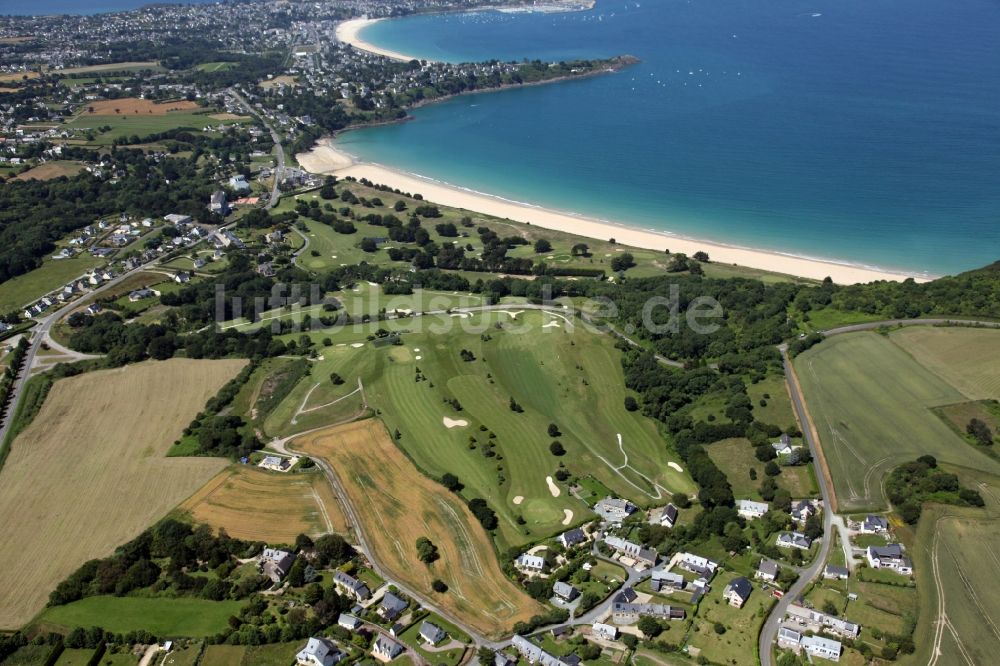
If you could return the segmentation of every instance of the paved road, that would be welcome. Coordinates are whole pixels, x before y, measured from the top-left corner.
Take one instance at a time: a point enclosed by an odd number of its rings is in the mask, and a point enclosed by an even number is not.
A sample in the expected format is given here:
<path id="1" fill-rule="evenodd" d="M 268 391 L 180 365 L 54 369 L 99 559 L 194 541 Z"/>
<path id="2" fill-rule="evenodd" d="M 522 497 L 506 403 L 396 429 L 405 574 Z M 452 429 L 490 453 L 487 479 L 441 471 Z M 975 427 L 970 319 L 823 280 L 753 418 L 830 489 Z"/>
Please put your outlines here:
<path id="1" fill-rule="evenodd" d="M 825 474 L 819 469 L 820 457 L 819 443 L 814 434 L 811 418 L 806 408 L 797 377 L 787 352 L 787 345 L 782 345 L 780 349 L 782 356 L 785 374 L 794 409 L 802 428 L 804 438 L 808 445 L 817 469 L 816 474 L 823 502 L 823 526 L 824 532 L 819 551 L 811 564 L 802 571 L 798 579 L 772 609 L 761 631 L 759 638 L 759 655 L 762 666 L 772 666 L 772 648 L 781 622 L 789 605 L 800 596 L 825 564 L 832 542 L 832 524 L 833 510 L 829 485 Z"/>
<path id="2" fill-rule="evenodd" d="M 928 325 L 937 326 L 947 325 L 964 326 L 977 326 L 993 328 L 1000 328 L 1000 322 L 963 319 L 932 318 L 928 319 L 898 319 L 878 321 L 839 327 L 820 332 L 826 337 L 854 332 L 878 329 L 883 327 Z"/>
<path id="3" fill-rule="evenodd" d="M 285 166 L 285 155 L 280 135 L 265 118 L 265 117 L 252 107 L 247 100 L 234 89 L 230 87 L 229 92 L 251 114 L 260 120 L 270 133 L 273 141 L 277 149 L 277 167 L 275 172 L 273 185 L 269 203 L 267 209 L 274 208 L 278 203 L 281 196 L 279 185 Z"/>

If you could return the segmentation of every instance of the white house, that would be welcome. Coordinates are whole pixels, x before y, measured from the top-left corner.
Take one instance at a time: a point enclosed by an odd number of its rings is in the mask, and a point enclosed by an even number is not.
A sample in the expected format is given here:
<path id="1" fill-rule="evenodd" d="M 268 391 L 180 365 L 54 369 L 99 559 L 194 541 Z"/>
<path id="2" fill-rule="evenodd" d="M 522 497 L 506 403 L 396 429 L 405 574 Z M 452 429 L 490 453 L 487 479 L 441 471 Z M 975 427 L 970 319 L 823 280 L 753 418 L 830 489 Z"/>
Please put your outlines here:
<path id="1" fill-rule="evenodd" d="M 909 575 L 913 573 L 912 561 L 904 555 L 902 548 L 899 544 L 890 544 L 886 546 L 869 546 L 866 551 L 866 558 L 869 565 L 873 568 L 884 568 L 893 570 L 904 575 Z"/>
<path id="2" fill-rule="evenodd" d="M 546 563 L 545 558 L 525 553 L 519 556 L 515 561 L 515 566 L 520 569 L 528 572 L 537 573 L 542 573 L 546 567 Z"/>
<path id="3" fill-rule="evenodd" d="M 752 591 L 752 586 L 748 579 L 742 576 L 731 580 L 724 589 L 723 596 L 729 603 L 732 607 L 741 608 L 746 603 Z"/>
<path id="4" fill-rule="evenodd" d="M 887 532 L 889 527 L 886 517 L 870 514 L 864 519 L 861 525 L 860 532 L 864 534 L 883 534 Z"/>
<path id="5" fill-rule="evenodd" d="M 617 639 L 618 631 L 617 627 L 609 624 L 599 623 L 595 623 L 592 627 L 591 633 L 595 638 L 612 641 Z"/>
<path id="6" fill-rule="evenodd" d="M 754 575 L 756 578 L 771 582 L 775 581 L 779 572 L 778 564 L 773 561 L 764 559 L 760 563 Z"/>
<path id="7" fill-rule="evenodd" d="M 316 638 L 309 638 L 305 647 L 296 654 L 296 663 L 302 666 L 332 666 L 340 661 L 345 655 L 322 639 Z"/>
<path id="8" fill-rule="evenodd" d="M 795 548 L 801 550 L 809 550 L 812 544 L 812 540 L 807 537 L 802 533 L 798 532 L 783 532 L 779 534 L 776 543 L 776 547 L 787 548 Z"/>
<path id="9" fill-rule="evenodd" d="M 737 507 L 739 516 L 752 520 L 763 517 L 769 511 L 769 503 L 757 502 L 749 500 L 739 500 Z"/>

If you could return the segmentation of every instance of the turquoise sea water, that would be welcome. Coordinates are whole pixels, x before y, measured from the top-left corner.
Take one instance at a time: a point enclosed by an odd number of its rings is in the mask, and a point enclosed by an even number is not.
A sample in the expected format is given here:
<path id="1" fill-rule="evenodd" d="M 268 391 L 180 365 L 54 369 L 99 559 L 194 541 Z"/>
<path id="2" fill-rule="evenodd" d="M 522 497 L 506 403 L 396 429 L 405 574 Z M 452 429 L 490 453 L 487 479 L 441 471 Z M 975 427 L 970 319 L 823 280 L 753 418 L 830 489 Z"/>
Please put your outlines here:
<path id="1" fill-rule="evenodd" d="M 377 23 L 362 34 L 370 42 L 420 57 L 456 61 L 533 58 L 552 60 L 632 53 L 643 62 L 621 73 L 565 83 L 462 97 L 415 111 L 413 122 L 344 134 L 337 144 L 361 158 L 503 197 L 696 238 L 926 274 L 952 273 L 1000 260 L 1000 6 L 994 0 L 754 0 L 600 0 L 593 11 L 559 14 L 505 14 L 490 12 L 415 17 Z"/>

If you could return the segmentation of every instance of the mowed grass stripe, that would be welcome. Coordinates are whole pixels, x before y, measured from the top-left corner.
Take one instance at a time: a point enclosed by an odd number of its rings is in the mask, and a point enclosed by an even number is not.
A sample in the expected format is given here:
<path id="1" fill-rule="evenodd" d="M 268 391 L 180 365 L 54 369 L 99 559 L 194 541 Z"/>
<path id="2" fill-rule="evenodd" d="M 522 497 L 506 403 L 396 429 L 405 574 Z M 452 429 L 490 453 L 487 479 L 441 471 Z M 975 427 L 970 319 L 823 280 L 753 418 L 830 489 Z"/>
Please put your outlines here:
<path id="1" fill-rule="evenodd" d="M 87 560 L 109 555 L 117 546 L 129 541 L 197 490 L 227 464 L 220 458 L 165 458 L 165 454 L 184 427 L 222 385 L 237 374 L 246 361 L 175 359 L 163 362 L 149 362 L 118 369 L 93 372 L 57 381 L 32 424 L 16 438 L 0 477 L 0 562 L 0 628 L 18 628 L 42 609 L 52 588 Z"/>
<path id="2" fill-rule="evenodd" d="M 798 357 L 795 364 L 812 415 L 820 434 L 823 450 L 830 467 L 840 509 L 851 510 L 885 507 L 880 484 L 883 476 L 901 463 L 925 454 L 931 454 L 943 461 L 1000 474 L 1000 463 L 973 449 L 930 411 L 930 407 L 964 401 L 963 396 L 887 339 L 875 333 L 863 332 L 832 338 Z"/>
<path id="3" fill-rule="evenodd" d="M 442 607 L 488 636 L 501 636 L 515 624 L 543 611 L 542 607 L 504 576 L 488 536 L 459 498 L 423 475 L 392 441 L 382 421 L 369 419 L 305 435 L 292 444 L 308 454 L 325 458 L 336 470 L 349 498 L 365 521 L 362 527 L 370 545 L 393 578 L 424 592 L 429 592 L 432 580 L 439 578 L 449 586 L 449 592 L 434 597 Z M 429 537 L 438 547 L 441 558 L 429 567 L 417 559 L 415 542 L 421 536 Z"/>

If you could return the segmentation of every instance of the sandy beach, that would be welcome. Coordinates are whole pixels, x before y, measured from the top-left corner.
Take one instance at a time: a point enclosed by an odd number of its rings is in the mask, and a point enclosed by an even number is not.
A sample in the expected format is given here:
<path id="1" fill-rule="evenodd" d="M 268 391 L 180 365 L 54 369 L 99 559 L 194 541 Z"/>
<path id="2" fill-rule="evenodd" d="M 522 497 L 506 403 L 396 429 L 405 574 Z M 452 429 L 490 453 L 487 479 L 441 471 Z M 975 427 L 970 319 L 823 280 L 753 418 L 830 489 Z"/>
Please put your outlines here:
<path id="1" fill-rule="evenodd" d="M 411 56 L 379 47 L 363 40 L 359 35 L 364 28 L 383 19 L 371 19 L 361 18 L 341 22 L 336 29 L 336 38 L 341 42 L 349 44 L 356 48 L 396 60 L 407 62 L 414 60 Z"/>
<path id="2" fill-rule="evenodd" d="M 882 270 L 784 254 L 776 252 L 731 246 L 719 243 L 686 238 L 542 208 L 456 187 L 376 164 L 356 163 L 351 156 L 334 148 L 329 140 L 323 140 L 311 151 L 296 156 L 299 163 L 306 171 L 359 179 L 366 178 L 372 182 L 412 193 L 420 193 L 427 201 L 476 213 L 485 214 L 596 239 L 615 239 L 618 244 L 640 248 L 684 253 L 690 256 L 699 251 L 707 252 L 713 262 L 737 265 L 819 280 L 829 277 L 838 284 L 855 284 L 881 280 L 900 281 L 912 276 Z M 916 277 L 918 282 L 927 279 Z"/>

